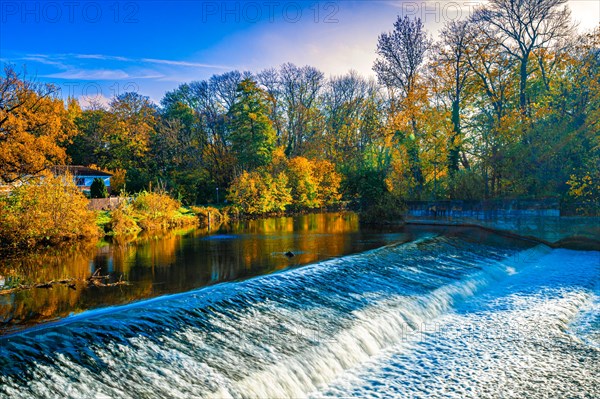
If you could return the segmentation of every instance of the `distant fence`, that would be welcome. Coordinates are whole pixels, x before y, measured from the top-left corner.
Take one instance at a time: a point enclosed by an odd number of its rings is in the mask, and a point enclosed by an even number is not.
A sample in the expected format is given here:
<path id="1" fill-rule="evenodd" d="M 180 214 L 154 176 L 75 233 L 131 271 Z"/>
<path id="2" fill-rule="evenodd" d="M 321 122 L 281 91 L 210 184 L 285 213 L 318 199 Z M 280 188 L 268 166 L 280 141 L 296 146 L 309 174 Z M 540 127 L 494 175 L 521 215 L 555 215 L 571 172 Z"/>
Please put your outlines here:
<path id="1" fill-rule="evenodd" d="M 109 198 L 100 198 L 90 199 L 89 206 L 88 204 L 88 209 L 96 211 L 101 210 L 112 210 L 119 206 L 119 204 L 128 199 L 121 197 L 111 197 Z"/>
<path id="2" fill-rule="evenodd" d="M 539 200 L 496 200 L 476 201 L 458 200 L 436 201 L 411 201 L 407 202 L 408 212 L 408 216 L 420 217 L 461 218 L 484 219 L 499 218 L 515 216 L 560 216 L 560 205 L 558 199 L 541 199 Z"/>

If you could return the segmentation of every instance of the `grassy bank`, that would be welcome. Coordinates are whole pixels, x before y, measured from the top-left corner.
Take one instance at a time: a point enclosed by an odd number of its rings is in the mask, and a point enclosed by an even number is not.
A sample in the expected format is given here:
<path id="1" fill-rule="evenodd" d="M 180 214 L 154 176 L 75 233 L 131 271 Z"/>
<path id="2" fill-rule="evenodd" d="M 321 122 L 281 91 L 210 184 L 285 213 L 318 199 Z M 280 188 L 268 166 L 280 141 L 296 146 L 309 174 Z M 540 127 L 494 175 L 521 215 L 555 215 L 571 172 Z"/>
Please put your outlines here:
<path id="1" fill-rule="evenodd" d="M 126 201 L 122 201 L 118 207 L 111 211 L 101 211 L 96 214 L 96 224 L 106 235 L 115 236 L 130 235 L 143 231 L 164 230 L 189 226 L 197 225 L 199 220 L 195 212 L 191 209 L 182 206 L 180 202 L 172 198 L 166 193 L 143 191 Z"/>

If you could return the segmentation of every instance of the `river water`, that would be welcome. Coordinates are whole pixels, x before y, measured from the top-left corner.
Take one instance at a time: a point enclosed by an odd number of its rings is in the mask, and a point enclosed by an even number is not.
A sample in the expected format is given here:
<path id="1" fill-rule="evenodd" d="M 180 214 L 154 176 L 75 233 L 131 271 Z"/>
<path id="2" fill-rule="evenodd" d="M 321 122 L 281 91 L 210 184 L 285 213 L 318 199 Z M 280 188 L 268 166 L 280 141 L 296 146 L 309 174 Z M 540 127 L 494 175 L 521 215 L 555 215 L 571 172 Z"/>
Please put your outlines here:
<path id="1" fill-rule="evenodd" d="M 310 397 L 489 398 L 600 398 L 600 252 L 555 249 L 508 239 L 473 229 L 398 227 L 379 230 L 360 228 L 355 214 L 328 214 L 247 222 L 212 232 L 192 231 L 176 235 L 55 255 L 54 277 L 77 274 L 87 276 L 99 267 L 115 279 L 122 275 L 132 285 L 69 289 L 56 287 L 51 290 L 33 289 L 2 299 L 5 333 L 0 339 L 0 397 L 113 398 L 247 397 L 252 398 Z M 31 269 L 38 259 L 4 261 L 5 273 Z M 289 250 L 297 255 L 289 259 L 283 254 Z"/>

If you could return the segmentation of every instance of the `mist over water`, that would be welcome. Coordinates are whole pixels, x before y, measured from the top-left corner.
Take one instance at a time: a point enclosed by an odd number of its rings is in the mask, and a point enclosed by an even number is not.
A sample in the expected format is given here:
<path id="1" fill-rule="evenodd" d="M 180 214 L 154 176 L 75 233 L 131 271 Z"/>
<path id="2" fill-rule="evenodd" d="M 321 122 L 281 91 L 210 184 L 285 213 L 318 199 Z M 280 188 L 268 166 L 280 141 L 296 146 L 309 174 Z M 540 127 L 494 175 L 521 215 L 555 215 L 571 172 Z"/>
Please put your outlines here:
<path id="1" fill-rule="evenodd" d="M 438 231 L 420 235 L 410 242 L 394 244 L 241 281 L 233 281 L 120 306 L 91 310 L 58 321 L 0 337 L 0 397 L 131 397 L 341 397 L 531 397 L 597 397 L 600 384 L 598 334 L 600 254 L 526 246 L 489 236 L 479 237 Z"/>

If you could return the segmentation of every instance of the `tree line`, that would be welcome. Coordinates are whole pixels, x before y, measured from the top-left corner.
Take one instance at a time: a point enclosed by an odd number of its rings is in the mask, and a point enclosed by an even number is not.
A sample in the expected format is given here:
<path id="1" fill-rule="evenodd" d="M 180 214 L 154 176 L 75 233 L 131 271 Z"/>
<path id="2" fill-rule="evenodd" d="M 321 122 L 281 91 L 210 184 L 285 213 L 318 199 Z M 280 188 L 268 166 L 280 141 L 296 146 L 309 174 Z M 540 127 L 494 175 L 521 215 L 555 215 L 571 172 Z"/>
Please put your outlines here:
<path id="1" fill-rule="evenodd" d="M 374 45 L 377 57 L 373 67 L 377 79 L 365 77 L 353 71 L 341 76 L 327 77 L 316 68 L 288 63 L 256 73 L 233 71 L 184 84 L 165 94 L 158 105 L 139 93 L 126 93 L 116 97 L 106 106 L 96 104 L 82 110 L 75 99 L 61 100 L 55 87 L 29 81 L 7 65 L 0 86 L 0 177 L 7 184 L 37 173 L 52 164 L 69 163 L 95 166 L 116 173 L 116 190 L 138 191 L 159 184 L 187 204 L 216 203 L 218 192 L 250 213 L 326 206 L 343 199 L 364 204 L 391 198 L 405 200 L 557 197 L 597 208 L 600 195 L 600 28 L 588 33 L 577 33 L 565 0 L 491 0 L 465 20 L 448 22 L 434 41 L 419 19 L 399 16 L 391 30 L 381 34 Z"/>

